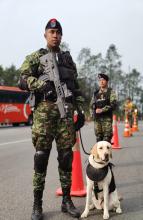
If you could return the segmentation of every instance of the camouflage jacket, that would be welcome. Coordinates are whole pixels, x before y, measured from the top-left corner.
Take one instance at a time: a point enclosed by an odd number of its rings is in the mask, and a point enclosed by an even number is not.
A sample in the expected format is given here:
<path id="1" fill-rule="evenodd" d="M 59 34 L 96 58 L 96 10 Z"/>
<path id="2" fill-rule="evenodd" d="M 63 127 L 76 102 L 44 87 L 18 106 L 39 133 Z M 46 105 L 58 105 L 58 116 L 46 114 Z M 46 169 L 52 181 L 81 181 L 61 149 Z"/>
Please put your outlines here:
<path id="1" fill-rule="evenodd" d="M 112 116 L 112 112 L 116 109 L 117 103 L 117 98 L 115 92 L 110 88 L 108 88 L 104 90 L 99 90 L 94 93 L 90 103 L 90 108 L 92 109 L 93 113 L 93 114 L 95 117 L 100 116 L 98 117 L 103 116 Z M 101 108 L 102 109 L 102 113 L 100 114 L 96 114 L 95 111 L 97 108 Z M 100 104 L 97 104 L 98 103 Z"/>
<path id="2" fill-rule="evenodd" d="M 26 83 L 26 89 L 30 91 L 37 92 L 44 86 L 45 82 L 42 80 L 38 79 L 39 77 L 43 72 L 43 68 L 40 62 L 40 57 L 48 53 L 48 49 L 41 49 L 37 51 L 32 53 L 32 54 L 27 56 L 20 69 L 20 81 L 21 79 L 24 80 Z M 76 67 L 69 52 L 64 52 L 60 51 L 60 54 L 61 52 L 62 56 L 66 56 L 66 62 L 67 68 L 72 70 L 73 76 L 74 78 L 73 83 L 74 81 L 74 100 L 75 108 L 78 109 L 82 109 L 84 100 L 81 94 L 77 78 L 77 72 Z"/>
<path id="3" fill-rule="evenodd" d="M 123 106 L 123 108 L 125 115 L 130 116 L 134 116 L 132 115 L 136 113 L 134 112 L 136 108 L 137 109 L 135 104 L 132 102 L 128 102 L 130 103 L 125 102 Z"/>

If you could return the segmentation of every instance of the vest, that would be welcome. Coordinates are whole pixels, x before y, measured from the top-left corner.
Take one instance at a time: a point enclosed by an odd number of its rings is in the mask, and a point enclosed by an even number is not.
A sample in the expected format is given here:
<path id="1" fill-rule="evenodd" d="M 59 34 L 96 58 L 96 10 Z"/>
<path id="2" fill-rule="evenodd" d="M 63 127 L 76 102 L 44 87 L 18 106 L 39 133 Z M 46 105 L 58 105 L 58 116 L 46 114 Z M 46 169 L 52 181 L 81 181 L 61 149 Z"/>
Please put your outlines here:
<path id="1" fill-rule="evenodd" d="M 68 101 L 73 102 L 75 89 L 75 77 L 77 76 L 76 67 L 69 52 L 67 50 L 66 52 L 60 51 L 61 52 L 57 53 L 57 62 L 59 73 L 60 80 L 64 91 L 65 91 L 65 95 L 66 101 Z M 56 90 L 55 89 L 54 82 L 50 81 L 49 80 L 49 84 L 52 89 L 53 92 L 51 94 L 53 95 L 49 95 L 48 100 L 53 101 L 55 102 L 57 98 Z M 34 76 L 38 77 L 43 74 L 44 70 L 42 66 L 39 61 L 38 68 L 34 72 Z M 47 54 L 47 50 L 42 48 L 42 49 L 39 50 L 39 57 L 43 56 L 43 55 Z M 37 99 L 38 98 L 38 93 L 37 95 Z M 40 97 L 41 97 L 41 93 L 39 96 Z"/>
<path id="2" fill-rule="evenodd" d="M 111 176 L 112 174 L 111 181 L 109 187 L 109 193 L 113 193 L 111 192 L 115 191 L 116 187 L 115 181 L 112 169 L 113 164 L 111 163 L 108 164 L 108 165 L 102 168 L 97 169 L 95 168 L 90 164 L 89 163 L 86 169 L 86 173 L 89 179 L 93 181 L 94 181 L 94 193 L 97 200 L 98 198 L 98 193 L 99 193 L 104 190 L 103 189 L 99 190 L 98 186 L 98 182 L 102 181 L 106 176 L 108 172 L 108 169 L 112 170 L 111 171 Z"/>
<path id="3" fill-rule="evenodd" d="M 95 92 L 94 93 L 94 114 L 95 118 L 106 117 L 112 117 L 112 110 L 107 111 L 109 112 L 104 112 L 100 114 L 96 114 L 96 112 L 95 112 L 97 108 L 103 108 L 107 105 L 110 106 L 110 97 L 112 89 L 111 88 L 107 88 L 107 91 L 105 92 L 100 92 L 99 90 Z"/>

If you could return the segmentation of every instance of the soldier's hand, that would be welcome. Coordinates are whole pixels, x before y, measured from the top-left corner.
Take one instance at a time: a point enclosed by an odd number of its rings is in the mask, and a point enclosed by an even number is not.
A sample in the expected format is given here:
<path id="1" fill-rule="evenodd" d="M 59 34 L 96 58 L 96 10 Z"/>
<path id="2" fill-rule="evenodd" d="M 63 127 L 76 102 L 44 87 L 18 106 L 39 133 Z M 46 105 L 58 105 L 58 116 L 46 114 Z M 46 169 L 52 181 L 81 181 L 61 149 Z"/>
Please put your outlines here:
<path id="1" fill-rule="evenodd" d="M 44 93 L 50 90 L 51 90 L 50 83 L 49 82 L 45 83 L 47 82 L 43 83 L 43 84 L 39 90 L 39 91 L 43 93 L 44 91 Z"/>
<path id="2" fill-rule="evenodd" d="M 47 98 L 51 97 L 52 98 L 54 94 L 53 95 L 54 91 L 54 87 L 53 87 L 51 82 L 50 82 L 47 74 L 41 74 L 43 75 L 39 76 L 38 80 L 43 81 L 43 85 L 40 89 L 40 93 L 41 92 L 45 94 L 45 98 Z"/>
<path id="3" fill-rule="evenodd" d="M 96 110 L 97 115 L 98 114 L 99 114 L 103 112 L 102 109 L 98 108 Z"/>
<path id="4" fill-rule="evenodd" d="M 78 111 L 77 117 L 77 121 L 75 123 L 75 129 L 76 131 L 80 130 L 80 128 L 84 126 L 85 120 L 85 116 L 83 111 Z"/>

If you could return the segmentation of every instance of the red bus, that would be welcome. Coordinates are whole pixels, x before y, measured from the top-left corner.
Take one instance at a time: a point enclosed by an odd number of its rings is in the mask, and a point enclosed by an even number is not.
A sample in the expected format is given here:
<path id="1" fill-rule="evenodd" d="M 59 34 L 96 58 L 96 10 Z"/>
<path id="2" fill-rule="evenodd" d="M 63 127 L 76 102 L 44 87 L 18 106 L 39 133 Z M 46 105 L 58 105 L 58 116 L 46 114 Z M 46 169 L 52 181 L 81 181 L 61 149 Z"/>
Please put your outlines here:
<path id="1" fill-rule="evenodd" d="M 20 89 L 16 87 L 0 86 L 0 124 L 12 124 L 13 126 L 17 126 L 21 123 L 25 123 L 27 125 L 31 125 L 32 123 L 32 113 L 29 104 L 28 100 L 29 96 L 29 93 Z"/>

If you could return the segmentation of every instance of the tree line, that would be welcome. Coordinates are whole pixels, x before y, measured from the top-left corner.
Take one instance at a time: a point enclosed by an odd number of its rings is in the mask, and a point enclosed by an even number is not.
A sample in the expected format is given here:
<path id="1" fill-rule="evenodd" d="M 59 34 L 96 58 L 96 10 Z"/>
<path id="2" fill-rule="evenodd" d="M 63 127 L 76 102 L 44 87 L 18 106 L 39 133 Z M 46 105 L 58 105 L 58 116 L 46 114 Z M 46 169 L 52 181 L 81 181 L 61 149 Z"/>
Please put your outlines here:
<path id="1" fill-rule="evenodd" d="M 142 88 L 143 77 L 141 73 L 136 69 L 130 69 L 127 73 L 122 69 L 122 65 L 121 56 L 118 52 L 116 46 L 112 43 L 107 50 L 105 57 L 103 57 L 101 53 L 96 54 L 92 54 L 90 48 L 82 48 L 80 52 L 79 53 L 77 60 L 77 67 L 79 75 L 80 84 L 83 89 L 86 100 L 88 104 L 89 105 L 91 98 L 92 95 L 94 90 L 98 89 L 98 74 L 102 72 L 105 72 L 109 77 L 109 85 L 116 93 L 118 98 L 119 108 L 120 113 L 122 111 L 122 107 L 124 102 L 127 97 L 130 97 L 137 106 L 141 113 L 143 112 L 143 86 Z"/>
<path id="2" fill-rule="evenodd" d="M 18 81 L 20 73 L 18 69 L 14 66 L 16 65 L 12 65 L 9 67 L 3 68 L 1 64 L 0 67 L 0 85 L 3 86 L 17 86 Z"/>
<path id="3" fill-rule="evenodd" d="M 141 113 L 143 112 L 143 92 L 142 81 L 143 77 L 141 73 L 136 69 L 131 69 L 126 73 L 122 68 L 122 64 L 121 55 L 119 54 L 115 45 L 111 44 L 107 50 L 104 58 L 101 53 L 96 54 L 92 54 L 90 48 L 82 48 L 79 53 L 77 59 L 76 64 L 78 72 L 78 77 L 80 86 L 85 98 L 86 108 L 88 109 L 90 101 L 94 91 L 98 89 L 98 74 L 102 72 L 106 72 L 110 79 L 109 82 L 109 86 L 113 88 L 117 94 L 119 105 L 119 110 L 122 110 L 121 107 L 126 98 L 130 97 L 137 106 Z M 11 86 L 17 86 L 18 79 L 20 74 L 19 70 L 13 65 L 9 66 L 11 67 L 4 68 L 0 64 L 0 85 Z M 69 46 L 67 43 L 63 42 L 60 47 L 64 50 L 69 50 Z"/>

